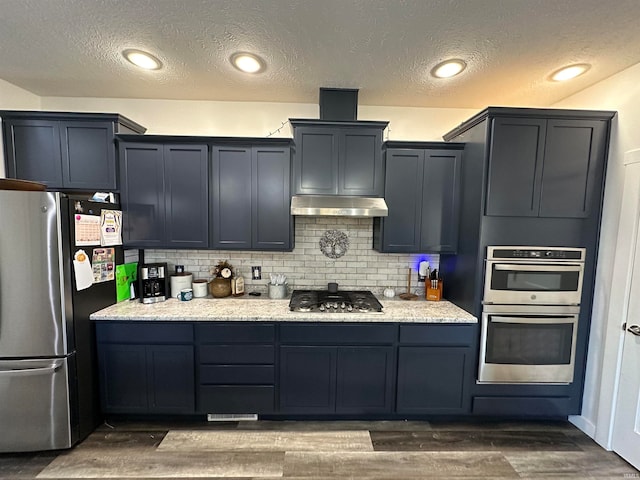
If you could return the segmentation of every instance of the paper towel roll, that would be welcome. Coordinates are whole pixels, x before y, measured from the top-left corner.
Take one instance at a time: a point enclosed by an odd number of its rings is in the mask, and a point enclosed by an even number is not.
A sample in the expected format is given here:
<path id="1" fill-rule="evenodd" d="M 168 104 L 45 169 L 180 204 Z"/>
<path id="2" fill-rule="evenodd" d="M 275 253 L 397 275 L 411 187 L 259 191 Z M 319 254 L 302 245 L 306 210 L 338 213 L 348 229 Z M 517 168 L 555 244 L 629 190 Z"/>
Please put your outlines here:
<path id="1" fill-rule="evenodd" d="M 183 289 L 191 289 L 192 285 L 193 275 L 189 272 L 183 272 L 182 274 L 178 274 L 170 276 L 170 282 L 171 296 L 176 297 L 179 292 Z"/>

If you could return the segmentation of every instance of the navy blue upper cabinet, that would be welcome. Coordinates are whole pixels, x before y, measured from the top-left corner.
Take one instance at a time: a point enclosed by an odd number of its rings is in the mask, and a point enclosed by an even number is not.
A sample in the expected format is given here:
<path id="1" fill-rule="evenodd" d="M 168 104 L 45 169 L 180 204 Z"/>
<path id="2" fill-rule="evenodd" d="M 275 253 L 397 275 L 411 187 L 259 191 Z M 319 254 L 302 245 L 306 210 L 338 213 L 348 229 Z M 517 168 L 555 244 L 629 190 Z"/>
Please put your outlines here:
<path id="1" fill-rule="evenodd" d="M 293 164 L 293 186 L 294 194 L 376 196 L 383 197 L 384 183 L 384 166 L 382 154 L 383 132 L 389 122 L 362 121 L 352 122 L 337 122 L 313 120 L 290 119 L 294 132 L 295 150 Z"/>
<path id="2" fill-rule="evenodd" d="M 587 218 L 592 209 L 597 210 L 600 199 L 606 146 L 607 122 L 603 120 L 506 117 L 492 119 L 490 155 L 486 207 L 486 214 L 492 216 Z"/>
<path id="3" fill-rule="evenodd" d="M 218 249 L 236 249 L 247 250 L 251 249 L 251 188 L 252 180 L 251 147 L 241 146 L 236 147 L 214 146 L 212 150 L 211 187 L 212 194 L 211 201 L 211 247 Z"/>
<path id="4" fill-rule="evenodd" d="M 162 247 L 179 248 L 206 248 L 208 244 L 208 162 L 206 145 L 191 145 L 120 142 L 121 201 L 123 212 L 123 239 L 126 246 L 158 248 Z"/>
<path id="5" fill-rule="evenodd" d="M 401 252 L 412 253 L 427 252 L 454 253 L 457 247 L 462 148 L 462 144 L 446 144 L 435 142 L 387 142 L 386 148 L 385 200 L 389 209 L 389 216 L 374 219 L 374 248 L 383 252 Z"/>
<path id="6" fill-rule="evenodd" d="M 41 182 L 54 190 L 117 190 L 117 164 L 114 134 L 119 132 L 136 133 L 143 133 L 145 129 L 139 125 L 119 115 L 107 114 L 78 114 L 51 112 L 6 112 L 0 112 L 3 122 L 6 169 L 8 177 Z"/>
<path id="7" fill-rule="evenodd" d="M 291 250 L 293 246 L 293 220 L 290 214 L 290 170 L 291 158 L 290 147 L 286 145 L 246 145 L 212 146 L 211 192 L 211 247 L 219 249 L 264 250 Z"/>

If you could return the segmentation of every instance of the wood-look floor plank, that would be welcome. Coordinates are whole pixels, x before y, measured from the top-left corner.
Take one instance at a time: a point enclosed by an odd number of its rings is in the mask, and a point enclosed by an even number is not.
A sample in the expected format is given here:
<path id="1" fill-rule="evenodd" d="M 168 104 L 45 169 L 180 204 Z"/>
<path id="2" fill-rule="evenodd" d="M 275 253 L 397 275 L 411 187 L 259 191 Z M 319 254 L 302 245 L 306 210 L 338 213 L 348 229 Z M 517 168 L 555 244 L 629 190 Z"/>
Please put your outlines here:
<path id="1" fill-rule="evenodd" d="M 132 448 L 153 450 L 158 447 L 166 435 L 164 431 L 151 432 L 133 431 L 95 431 L 76 447 L 76 449 L 89 449 L 93 448 L 102 449 L 132 449 Z"/>
<path id="2" fill-rule="evenodd" d="M 238 422 L 237 430 L 257 430 L 298 431 L 337 431 L 358 430 L 381 431 L 411 431 L 432 430 L 429 422 L 425 421 L 313 421 L 273 420 L 262 420 L 258 421 Z"/>
<path id="3" fill-rule="evenodd" d="M 91 448 L 91 450 L 77 450 L 60 456 L 50 463 L 36 478 L 67 478 L 71 479 L 86 478 L 142 478 L 147 477 L 158 478 L 247 477 L 281 477 L 283 473 L 283 461 L 284 453 L 278 452 L 206 452 L 206 456 L 199 452 L 149 452 L 135 451 L 128 453 L 117 450 L 107 450 L 103 452 Z"/>
<path id="4" fill-rule="evenodd" d="M 483 450 L 502 451 L 582 451 L 580 447 L 563 432 L 525 431 L 485 431 L 476 430 L 472 431 L 441 431 L 419 432 L 370 432 L 375 451 L 479 451 Z"/>
<path id="5" fill-rule="evenodd" d="M 510 431 L 544 431 L 581 432 L 572 424 L 566 421 L 556 420 L 534 420 L 512 421 L 496 419 L 484 419 L 444 420 L 435 418 L 429 421 L 432 430 L 444 430 L 451 431 L 458 430 L 467 431 L 476 430 L 485 431 L 489 430 Z"/>
<path id="6" fill-rule="evenodd" d="M 223 430 L 236 429 L 238 425 L 237 421 L 229 422 L 209 422 L 204 419 L 166 420 L 131 420 L 109 419 L 104 423 L 97 427 L 96 431 L 139 431 L 146 432 L 161 431 L 166 433 L 170 430 L 178 430 L 182 429 L 197 430 L 221 429 Z"/>
<path id="7" fill-rule="evenodd" d="M 32 479 L 57 457 L 58 452 L 37 452 L 35 453 L 16 453 L 0 454 L 0 479 Z"/>
<path id="8" fill-rule="evenodd" d="M 282 451 L 326 451 L 331 452 L 374 451 L 368 431 L 291 432 L 271 431 L 170 431 L 157 449 L 157 451 L 183 451 L 193 452 L 204 451 Z"/>
<path id="9" fill-rule="evenodd" d="M 284 463 L 284 477 L 293 477 L 325 476 L 340 478 L 344 477 L 385 478 L 394 477 L 398 479 L 419 478 L 448 478 L 464 476 L 471 477 L 488 478 L 504 476 L 518 478 L 517 473 L 499 452 L 364 452 L 358 453 L 286 452 Z"/>
<path id="10" fill-rule="evenodd" d="M 517 472 L 524 477 L 554 477 L 567 478 L 580 476 L 585 477 L 617 476 L 619 478 L 638 478 L 638 471 L 619 457 L 603 450 L 603 454 L 594 454 L 594 452 L 505 452 L 504 456 Z"/>

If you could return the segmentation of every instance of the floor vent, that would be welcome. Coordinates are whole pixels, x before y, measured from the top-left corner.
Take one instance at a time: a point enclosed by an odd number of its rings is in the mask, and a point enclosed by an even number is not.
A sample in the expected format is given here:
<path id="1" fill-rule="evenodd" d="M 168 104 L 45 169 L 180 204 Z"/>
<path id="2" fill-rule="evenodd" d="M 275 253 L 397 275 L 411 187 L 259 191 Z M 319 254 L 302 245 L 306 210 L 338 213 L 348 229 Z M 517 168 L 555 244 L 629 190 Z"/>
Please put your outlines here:
<path id="1" fill-rule="evenodd" d="M 217 422 L 240 421 L 258 421 L 258 414 L 207 414 L 207 421 L 212 422 Z"/>

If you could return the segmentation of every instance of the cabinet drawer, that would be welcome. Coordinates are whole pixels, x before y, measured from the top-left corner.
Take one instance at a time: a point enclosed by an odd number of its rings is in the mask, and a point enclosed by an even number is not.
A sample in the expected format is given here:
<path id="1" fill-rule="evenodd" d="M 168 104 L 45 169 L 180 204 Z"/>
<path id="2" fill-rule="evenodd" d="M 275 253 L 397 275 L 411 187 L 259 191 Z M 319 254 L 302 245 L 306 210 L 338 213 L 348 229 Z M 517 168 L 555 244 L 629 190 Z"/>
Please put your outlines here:
<path id="1" fill-rule="evenodd" d="M 199 395 L 198 410 L 202 413 L 232 413 L 239 414 L 262 413 L 271 413 L 274 409 L 274 386 L 201 386 L 199 389 Z"/>
<path id="2" fill-rule="evenodd" d="M 185 323 L 160 323 L 156 322 L 134 323 L 125 322 L 117 323 L 98 323 L 96 326 L 97 343 L 143 344 L 166 343 L 189 343 L 193 342 L 193 328 L 191 324 Z"/>
<path id="3" fill-rule="evenodd" d="M 274 367 L 271 365 L 202 365 L 199 370 L 200 372 L 200 384 L 243 385 L 261 385 L 274 383 Z"/>
<path id="4" fill-rule="evenodd" d="M 360 324 L 356 325 L 352 324 L 343 325 L 329 324 L 306 324 L 282 325 L 280 329 L 280 343 L 295 344 L 328 344 L 333 345 L 382 344 L 389 344 L 394 342 L 396 338 L 397 327 L 393 324 Z"/>
<path id="5" fill-rule="evenodd" d="M 199 349 L 199 362 L 203 364 L 273 364 L 275 356 L 275 347 L 272 345 L 202 345 Z"/>
<path id="6" fill-rule="evenodd" d="M 468 324 L 456 325 L 428 324 L 430 325 L 400 325 L 400 343 L 405 344 L 413 344 L 443 346 L 468 346 L 476 343 L 476 330 L 477 326 Z"/>
<path id="7" fill-rule="evenodd" d="M 212 324 L 196 325 L 196 335 L 198 343 L 218 343 L 222 344 L 245 343 L 266 343 L 273 342 L 275 338 L 275 326 L 272 324 L 260 324 L 253 323 L 249 324 Z"/>

